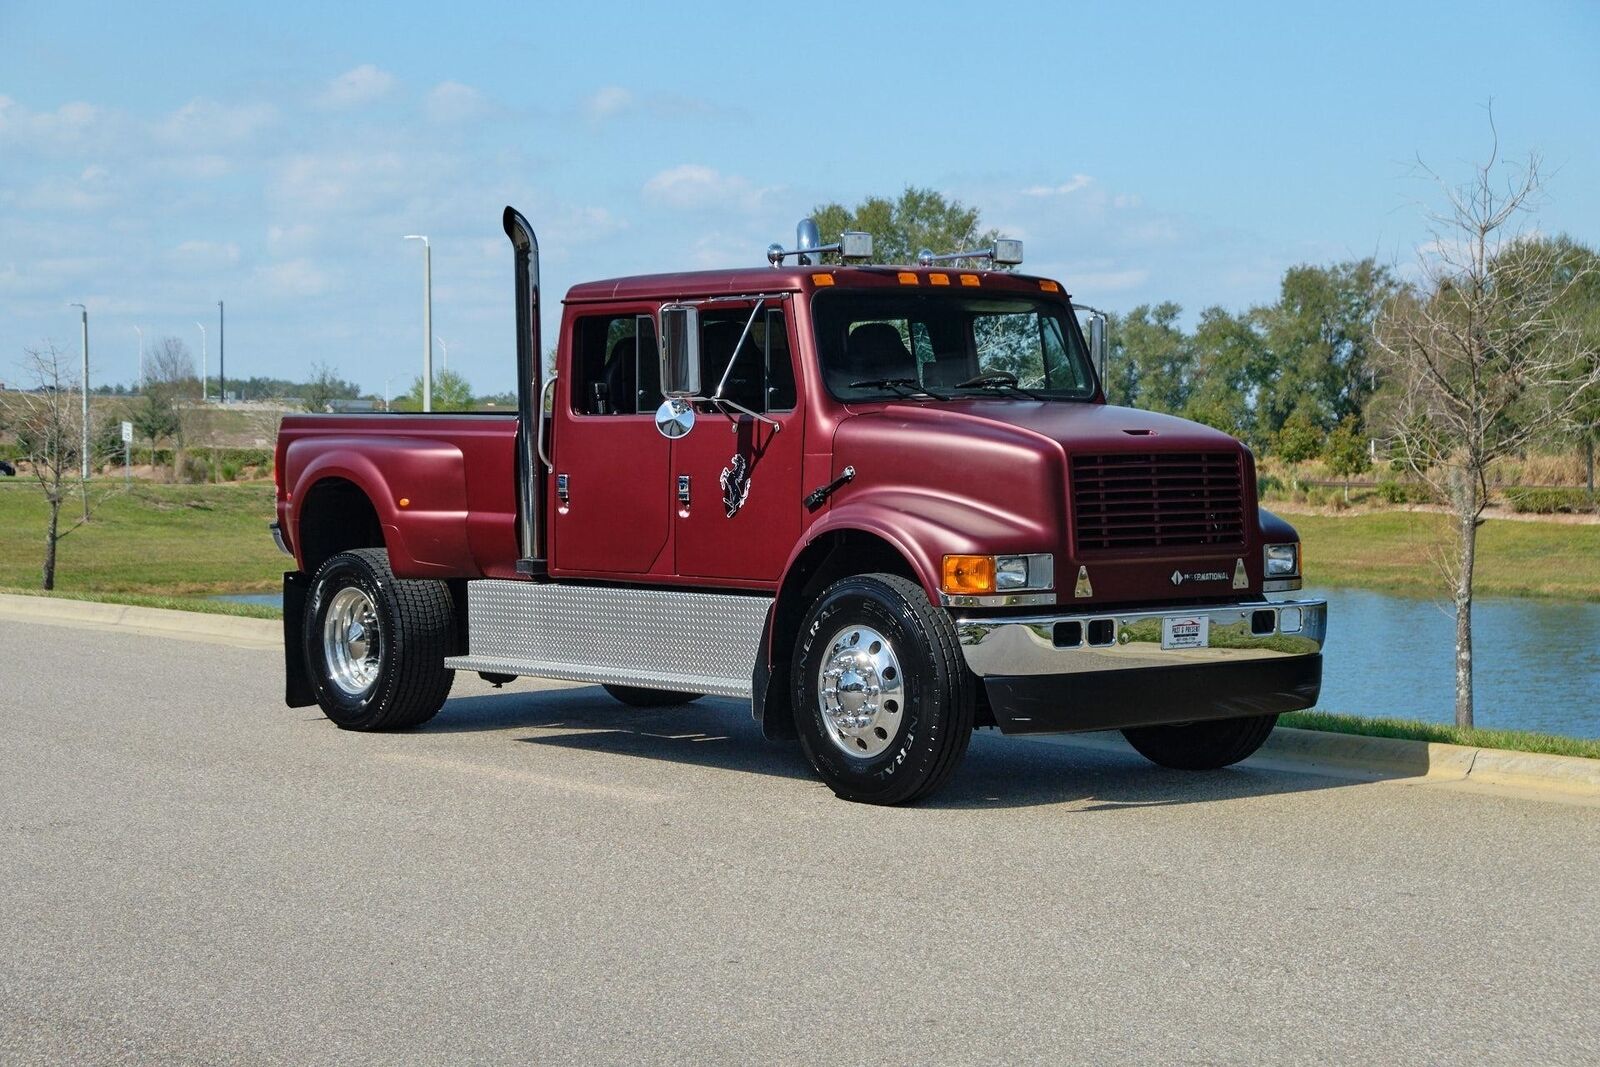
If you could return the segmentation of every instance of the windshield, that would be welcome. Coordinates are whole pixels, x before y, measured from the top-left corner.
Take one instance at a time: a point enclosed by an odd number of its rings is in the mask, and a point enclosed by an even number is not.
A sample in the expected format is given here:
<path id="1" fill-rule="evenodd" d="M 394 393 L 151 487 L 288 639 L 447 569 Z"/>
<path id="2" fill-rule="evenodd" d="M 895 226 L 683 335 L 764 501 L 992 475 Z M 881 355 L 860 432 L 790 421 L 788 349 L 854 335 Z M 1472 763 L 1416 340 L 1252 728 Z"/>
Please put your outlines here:
<path id="1" fill-rule="evenodd" d="M 915 394 L 942 398 L 987 395 L 1082 400 L 1093 398 L 1095 385 L 1081 337 L 1063 304 L 1021 295 L 985 295 L 956 292 L 836 290 L 817 293 L 813 306 L 819 356 L 828 390 L 840 400 L 878 400 Z"/>

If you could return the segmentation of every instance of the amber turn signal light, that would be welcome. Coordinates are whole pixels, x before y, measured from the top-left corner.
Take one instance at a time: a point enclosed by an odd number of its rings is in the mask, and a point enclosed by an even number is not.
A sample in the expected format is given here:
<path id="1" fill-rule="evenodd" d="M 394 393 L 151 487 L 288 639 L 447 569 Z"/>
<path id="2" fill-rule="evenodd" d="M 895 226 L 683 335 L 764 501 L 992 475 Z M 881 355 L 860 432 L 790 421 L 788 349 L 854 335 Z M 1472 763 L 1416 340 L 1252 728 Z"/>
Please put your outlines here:
<path id="1" fill-rule="evenodd" d="M 993 556 L 965 555 L 945 555 L 943 559 L 942 580 L 941 589 L 948 594 L 989 594 L 995 592 L 995 562 Z"/>

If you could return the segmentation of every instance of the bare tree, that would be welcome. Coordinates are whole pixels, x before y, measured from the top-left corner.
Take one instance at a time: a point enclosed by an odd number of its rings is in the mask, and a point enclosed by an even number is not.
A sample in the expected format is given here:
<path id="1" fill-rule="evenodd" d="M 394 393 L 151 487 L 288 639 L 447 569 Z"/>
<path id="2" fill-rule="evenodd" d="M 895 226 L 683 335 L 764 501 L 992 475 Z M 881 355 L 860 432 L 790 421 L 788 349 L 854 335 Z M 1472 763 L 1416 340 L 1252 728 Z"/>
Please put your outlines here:
<path id="1" fill-rule="evenodd" d="M 1442 560 L 1455 608 L 1455 715 L 1458 726 L 1473 726 L 1472 604 L 1477 533 L 1488 501 L 1488 469 L 1493 462 L 1570 425 L 1600 385 L 1600 369 L 1564 309 L 1567 295 L 1593 269 L 1563 270 L 1550 261 L 1550 246 L 1520 228 L 1534 209 L 1542 187 L 1538 156 L 1518 165 L 1501 165 L 1497 141 L 1463 186 L 1441 183 L 1447 206 L 1430 217 L 1433 240 L 1420 258 L 1421 280 L 1393 300 L 1380 320 L 1377 335 L 1378 358 L 1388 378 L 1390 427 L 1407 465 L 1451 504 L 1454 519 L 1449 547 Z"/>
<path id="2" fill-rule="evenodd" d="M 200 386 L 192 353 L 181 338 L 168 336 L 161 339 L 151 354 L 146 381 L 146 422 L 164 431 L 173 446 L 173 480 L 181 481 L 185 479 L 187 447 L 195 441 L 201 428 L 200 408 L 189 401 L 199 394 Z M 155 446 L 156 435 L 152 435 L 152 452 Z"/>
<path id="3" fill-rule="evenodd" d="M 6 422 L 15 435 L 22 454 L 47 501 L 49 510 L 42 575 L 42 589 L 54 589 L 58 541 L 80 525 L 81 520 L 65 531 L 60 530 L 60 510 L 73 491 L 88 489 L 79 482 L 81 439 L 81 406 L 76 392 L 80 385 L 71 371 L 77 358 L 50 345 L 41 349 L 25 349 L 22 373 L 30 388 L 2 393 Z"/>

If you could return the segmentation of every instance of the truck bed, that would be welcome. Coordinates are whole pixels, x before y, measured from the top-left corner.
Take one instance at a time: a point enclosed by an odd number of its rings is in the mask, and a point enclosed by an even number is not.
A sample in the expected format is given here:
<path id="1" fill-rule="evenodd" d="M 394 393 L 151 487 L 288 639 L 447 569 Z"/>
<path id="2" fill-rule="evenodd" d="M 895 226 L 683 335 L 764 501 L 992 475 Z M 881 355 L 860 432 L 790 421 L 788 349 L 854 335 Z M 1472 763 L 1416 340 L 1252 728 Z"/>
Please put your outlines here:
<path id="1" fill-rule="evenodd" d="M 515 577 L 516 415 L 509 413 L 377 413 L 288 416 L 281 425 L 276 452 L 277 515 L 284 538 L 302 569 L 314 570 L 318 502 L 357 490 L 369 501 L 396 574 L 402 577 L 452 578 Z"/>

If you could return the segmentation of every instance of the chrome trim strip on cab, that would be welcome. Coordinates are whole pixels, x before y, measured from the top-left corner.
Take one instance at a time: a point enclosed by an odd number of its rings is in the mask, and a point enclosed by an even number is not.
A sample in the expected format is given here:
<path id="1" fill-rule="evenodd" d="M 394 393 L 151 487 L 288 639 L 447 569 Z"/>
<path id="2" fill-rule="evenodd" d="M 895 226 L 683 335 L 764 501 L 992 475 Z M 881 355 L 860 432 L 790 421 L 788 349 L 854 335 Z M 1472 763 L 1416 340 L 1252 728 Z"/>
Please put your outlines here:
<path id="1" fill-rule="evenodd" d="M 1326 601 L 1321 598 L 1289 601 L 1259 601 L 1197 607 L 1171 607 L 1143 610 L 1061 614 L 1015 618 L 956 617 L 958 640 L 970 669 L 978 676 L 1053 675 L 1274 659 L 1319 654 L 1326 635 Z M 1192 644 L 1194 637 L 1174 636 L 1174 626 L 1185 625 L 1190 635 L 1198 628 L 1204 635 L 1204 646 Z"/>

